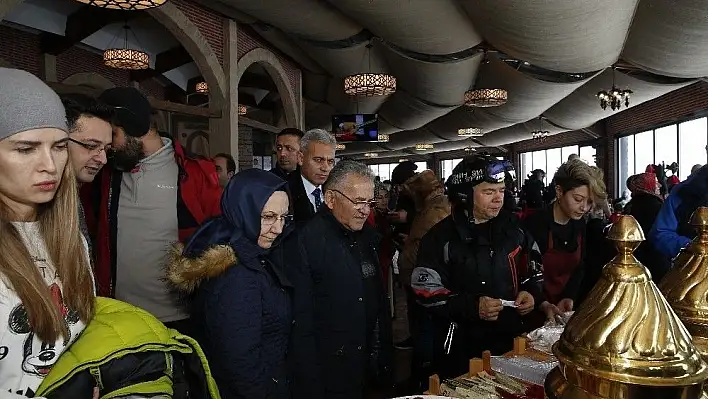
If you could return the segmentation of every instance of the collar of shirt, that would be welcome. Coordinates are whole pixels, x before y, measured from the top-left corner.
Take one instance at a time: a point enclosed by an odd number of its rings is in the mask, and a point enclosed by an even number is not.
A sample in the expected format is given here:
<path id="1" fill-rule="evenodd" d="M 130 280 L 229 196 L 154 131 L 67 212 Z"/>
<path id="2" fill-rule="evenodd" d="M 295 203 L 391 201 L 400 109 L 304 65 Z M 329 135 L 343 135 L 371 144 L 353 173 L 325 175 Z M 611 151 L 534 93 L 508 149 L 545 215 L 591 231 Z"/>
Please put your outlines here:
<path id="1" fill-rule="evenodd" d="M 321 186 L 316 186 L 308 180 L 303 176 L 301 174 L 301 178 L 303 183 L 304 189 L 307 195 L 309 200 L 314 208 L 316 208 L 314 195 L 311 193 L 317 188 Z M 321 193 L 321 197 L 323 200 L 323 197 Z"/>

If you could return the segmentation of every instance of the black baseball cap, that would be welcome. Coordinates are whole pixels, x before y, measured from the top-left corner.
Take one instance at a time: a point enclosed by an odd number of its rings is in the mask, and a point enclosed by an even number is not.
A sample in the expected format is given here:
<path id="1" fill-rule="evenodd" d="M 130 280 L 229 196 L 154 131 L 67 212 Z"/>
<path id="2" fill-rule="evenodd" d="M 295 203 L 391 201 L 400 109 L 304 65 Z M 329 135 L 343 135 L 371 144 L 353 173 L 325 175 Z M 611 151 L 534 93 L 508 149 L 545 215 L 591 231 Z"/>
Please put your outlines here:
<path id="1" fill-rule="evenodd" d="M 152 108 L 147 98 L 135 88 L 129 87 L 121 87 L 105 90 L 98 99 L 108 106 L 114 108 L 113 124 L 123 128 L 126 134 L 133 137 L 141 137 L 148 133 L 151 124 Z"/>

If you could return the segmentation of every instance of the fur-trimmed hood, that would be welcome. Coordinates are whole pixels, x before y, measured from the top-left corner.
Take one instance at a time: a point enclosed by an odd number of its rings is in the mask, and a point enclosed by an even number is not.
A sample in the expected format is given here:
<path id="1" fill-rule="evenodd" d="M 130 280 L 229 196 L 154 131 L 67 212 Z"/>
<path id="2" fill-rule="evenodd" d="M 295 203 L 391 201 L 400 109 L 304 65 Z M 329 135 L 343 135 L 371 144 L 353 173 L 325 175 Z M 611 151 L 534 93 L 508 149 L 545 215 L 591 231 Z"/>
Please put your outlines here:
<path id="1" fill-rule="evenodd" d="M 194 292 L 202 281 L 221 275 L 230 267 L 238 264 L 238 258 L 230 245 L 221 245 L 213 246 L 208 249 L 195 258 L 188 258 L 183 255 L 184 244 L 175 244 L 171 250 L 167 270 L 167 280 L 179 290 L 189 294 Z"/>

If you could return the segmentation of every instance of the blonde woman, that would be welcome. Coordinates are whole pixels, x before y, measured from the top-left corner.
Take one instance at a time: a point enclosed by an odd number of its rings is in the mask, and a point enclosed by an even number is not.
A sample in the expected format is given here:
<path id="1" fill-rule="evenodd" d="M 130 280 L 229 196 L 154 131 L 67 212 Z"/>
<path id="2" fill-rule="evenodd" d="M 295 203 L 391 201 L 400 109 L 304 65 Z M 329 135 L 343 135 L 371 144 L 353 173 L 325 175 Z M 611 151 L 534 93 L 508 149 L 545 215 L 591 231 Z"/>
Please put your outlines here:
<path id="1" fill-rule="evenodd" d="M 64 109 L 58 96 L 35 76 L 20 70 L 0 68 L 0 178 L 0 391 L 3 398 L 32 397 L 63 351 L 74 341 L 93 317 L 95 304 L 94 289 L 85 243 L 79 231 L 76 181 L 72 169 L 67 166 L 68 155 L 67 146 L 68 137 Z"/>
<path id="2" fill-rule="evenodd" d="M 562 312 L 572 311 L 580 289 L 583 277 L 586 249 L 586 216 L 595 206 L 606 201 L 607 195 L 601 169 L 589 165 L 578 158 L 574 158 L 560 166 L 553 179 L 556 198 L 550 207 L 531 215 L 524 220 L 524 225 L 537 244 L 542 255 L 543 274 L 544 280 L 543 290 L 545 299 L 541 306 L 547 317 L 551 318 Z"/>

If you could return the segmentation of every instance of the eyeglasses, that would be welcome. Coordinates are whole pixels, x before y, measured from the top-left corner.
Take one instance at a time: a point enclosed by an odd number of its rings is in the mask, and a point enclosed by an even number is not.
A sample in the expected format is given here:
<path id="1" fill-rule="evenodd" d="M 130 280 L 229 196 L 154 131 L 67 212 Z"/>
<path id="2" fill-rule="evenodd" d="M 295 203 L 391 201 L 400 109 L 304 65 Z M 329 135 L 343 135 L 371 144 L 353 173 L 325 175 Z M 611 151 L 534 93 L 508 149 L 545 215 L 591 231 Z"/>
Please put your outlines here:
<path id="1" fill-rule="evenodd" d="M 68 138 L 69 141 L 79 145 L 88 151 L 95 154 L 93 155 L 98 155 L 102 152 L 108 153 L 111 149 L 110 145 L 105 145 L 105 146 L 100 143 L 92 142 L 84 142 L 70 138 Z"/>
<path id="2" fill-rule="evenodd" d="M 294 217 L 293 215 L 283 215 L 269 214 L 261 215 L 262 224 L 266 226 L 270 226 L 274 224 L 279 221 L 281 221 L 285 224 L 292 222 Z"/>
<path id="3" fill-rule="evenodd" d="M 370 209 L 374 207 L 376 205 L 376 201 L 374 200 L 362 201 L 355 201 L 350 198 L 346 195 L 338 190 L 333 189 L 330 191 L 333 191 L 341 195 L 354 205 L 354 208 L 360 211 L 362 211 L 367 207 Z"/>

